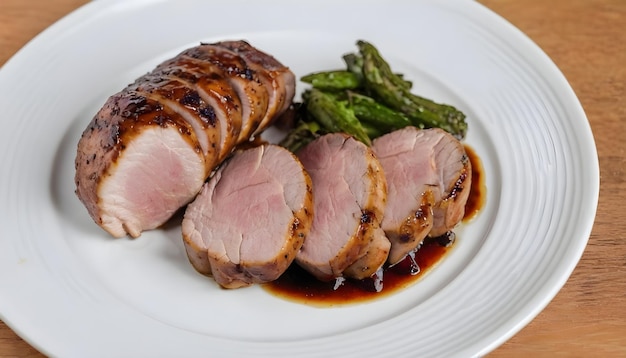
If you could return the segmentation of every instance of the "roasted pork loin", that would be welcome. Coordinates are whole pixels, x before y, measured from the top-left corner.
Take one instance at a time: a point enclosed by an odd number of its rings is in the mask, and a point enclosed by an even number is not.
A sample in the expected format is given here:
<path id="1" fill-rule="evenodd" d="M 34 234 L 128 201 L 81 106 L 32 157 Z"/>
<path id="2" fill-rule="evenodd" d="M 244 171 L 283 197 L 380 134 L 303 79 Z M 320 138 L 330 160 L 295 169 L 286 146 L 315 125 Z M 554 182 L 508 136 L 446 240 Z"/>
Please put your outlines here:
<path id="1" fill-rule="evenodd" d="M 319 279 L 325 281 L 344 276 L 360 279 L 372 276 L 385 263 L 390 244 L 380 226 L 386 202 L 386 183 L 384 174 L 380 164 L 369 147 L 349 136 L 337 133 L 322 136 L 309 144 L 297 153 L 304 167 L 312 178 L 315 203 L 315 213 L 310 233 L 296 258 L 298 264 Z"/>
<path id="2" fill-rule="evenodd" d="M 292 262 L 310 230 L 314 212 L 311 180 L 294 154 L 277 145 L 264 145 L 237 152 L 220 167 L 203 188 L 198 196 L 186 209 L 182 225 L 183 239 L 190 262 L 201 273 L 212 276 L 223 288 L 236 288 L 256 283 L 263 283 L 277 279 Z"/>
<path id="3" fill-rule="evenodd" d="M 96 223 L 116 238 L 126 235 L 137 237 L 143 231 L 158 227 L 164 223 L 179 209 L 195 197 L 210 174 L 237 146 L 268 127 L 289 106 L 295 91 L 295 77 L 291 71 L 272 57 L 254 48 L 244 41 L 229 41 L 212 44 L 204 44 L 187 50 L 158 66 L 151 72 L 141 77 L 120 92 L 110 97 L 85 130 L 79 140 L 75 165 L 76 193 Z"/>
<path id="4" fill-rule="evenodd" d="M 465 204 L 469 194 L 471 183 L 471 165 L 462 144 L 446 131 L 439 129 L 429 129 L 421 130 L 414 127 L 406 127 L 373 140 L 372 148 L 383 168 L 387 179 L 388 191 L 387 205 L 382 223 L 382 227 L 391 242 L 391 247 L 388 262 L 394 264 L 402 260 L 408 254 L 418 249 L 426 236 L 440 236 L 453 229 L 463 217 Z"/>

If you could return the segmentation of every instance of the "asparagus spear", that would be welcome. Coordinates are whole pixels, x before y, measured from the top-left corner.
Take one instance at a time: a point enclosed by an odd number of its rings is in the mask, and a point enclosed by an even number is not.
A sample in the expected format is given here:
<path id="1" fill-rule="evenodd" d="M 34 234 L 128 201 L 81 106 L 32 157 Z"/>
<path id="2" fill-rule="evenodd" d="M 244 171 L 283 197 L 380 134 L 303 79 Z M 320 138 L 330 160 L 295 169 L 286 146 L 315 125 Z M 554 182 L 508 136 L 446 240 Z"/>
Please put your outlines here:
<path id="1" fill-rule="evenodd" d="M 347 71 L 351 72 L 357 76 L 362 83 L 363 78 L 363 74 L 362 69 L 363 61 L 362 57 L 354 53 L 348 53 L 342 57 L 347 67 Z"/>
<path id="2" fill-rule="evenodd" d="M 361 84 L 361 80 L 359 76 L 353 72 L 345 70 L 338 70 L 336 71 L 331 71 L 312 73 L 301 78 L 301 81 L 311 84 L 315 88 L 326 90 L 336 90 L 357 89 Z"/>
<path id="3" fill-rule="evenodd" d="M 354 73 L 358 77 L 361 82 L 363 81 L 363 71 L 362 73 L 363 65 L 363 59 L 360 55 L 353 53 L 348 53 L 342 57 L 347 66 L 347 70 Z M 399 73 L 395 75 L 402 80 L 403 84 L 409 91 L 412 87 L 412 82 L 408 80 L 404 79 L 404 75 Z"/>
<path id="4" fill-rule="evenodd" d="M 338 100 L 331 95 L 314 88 L 304 92 L 302 96 L 308 112 L 323 128 L 329 132 L 343 132 L 352 135 L 357 139 L 370 146 L 372 142 L 365 132 L 361 124 L 350 107 L 347 101 Z"/>
<path id="5" fill-rule="evenodd" d="M 447 131 L 461 139 L 466 135 L 467 125 L 464 114 L 452 106 L 440 104 L 425 98 L 412 94 L 409 89 L 405 80 L 392 72 L 389 65 L 374 46 L 364 41 L 358 41 L 357 45 L 363 60 L 363 73 L 365 86 L 375 98 L 391 108 L 402 112 L 411 120 L 413 125 L 423 128 L 438 127 Z"/>
<path id="6" fill-rule="evenodd" d="M 367 124 L 375 128 L 381 133 L 385 133 L 411 125 L 411 121 L 403 114 L 401 112 L 395 111 L 377 102 L 373 98 L 353 92 L 348 92 L 348 100 L 357 118 L 361 121 L 363 125 Z M 374 138 L 371 134 L 369 138 Z"/>

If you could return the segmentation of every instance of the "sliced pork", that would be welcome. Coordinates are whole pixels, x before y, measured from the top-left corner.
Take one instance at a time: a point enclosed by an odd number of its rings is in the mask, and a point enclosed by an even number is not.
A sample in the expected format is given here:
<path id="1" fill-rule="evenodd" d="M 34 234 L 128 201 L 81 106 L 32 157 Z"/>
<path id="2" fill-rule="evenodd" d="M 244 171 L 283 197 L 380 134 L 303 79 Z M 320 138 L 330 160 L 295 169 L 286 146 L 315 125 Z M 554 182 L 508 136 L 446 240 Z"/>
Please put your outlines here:
<path id="1" fill-rule="evenodd" d="M 283 113 L 290 105 L 295 93 L 295 77 L 292 72 L 287 73 L 283 73 L 284 66 L 272 57 L 256 50 L 246 42 L 238 41 L 225 41 L 218 43 L 218 45 L 234 52 L 244 58 L 250 70 L 259 74 L 258 79 L 267 89 L 270 96 L 268 106 L 268 112 Z M 261 120 L 260 127 L 267 127 L 274 118 L 270 116 L 266 116 Z"/>
<path id="2" fill-rule="evenodd" d="M 115 237 L 127 235 L 137 237 L 145 230 L 156 228 L 168 220 L 176 211 L 194 198 L 210 174 L 237 146 L 268 127 L 286 108 L 294 94 L 295 78 L 292 72 L 272 57 L 256 49 L 243 41 L 229 41 L 223 43 L 205 44 L 192 48 L 161 64 L 152 71 L 109 98 L 84 131 L 78 144 L 75 166 L 76 193 L 95 222 Z"/>
<path id="3" fill-rule="evenodd" d="M 237 152 L 221 166 L 207 183 L 194 201 L 187 207 L 182 224 L 184 242 L 190 261 L 197 271 L 214 277 L 218 284 L 225 288 L 235 288 L 275 280 L 285 271 L 295 258 L 309 232 L 313 219 L 313 196 L 310 177 L 304 170 L 299 160 L 290 151 L 275 145 L 265 145 Z"/>
<path id="4" fill-rule="evenodd" d="M 343 271 L 343 276 L 356 279 L 364 279 L 372 277 L 380 270 L 387 259 L 390 251 L 391 244 L 386 235 L 380 226 L 380 223 L 376 223 L 375 227 L 367 227 L 366 224 L 362 224 L 361 230 L 365 230 L 367 236 L 366 239 L 369 243 L 365 249 L 365 254 L 355 261 Z"/>
<path id="5" fill-rule="evenodd" d="M 386 183 L 384 174 L 380 164 L 369 147 L 349 136 L 338 133 L 323 135 L 298 152 L 298 156 L 312 179 L 315 202 L 315 213 L 310 233 L 296 258 L 298 264 L 319 279 L 325 281 L 344 276 L 361 279 L 370 276 L 383 266 L 386 260 L 390 244 L 380 226 L 386 202 Z"/>
<path id="6" fill-rule="evenodd" d="M 446 131 L 439 129 L 429 129 L 421 130 L 414 127 L 406 127 L 373 140 L 372 148 L 379 160 L 386 174 L 388 189 L 388 200 L 382 227 L 391 242 L 391 248 L 388 260 L 390 264 L 398 263 L 408 254 L 418 249 L 426 236 L 439 236 L 454 228 L 463 217 L 465 203 L 469 194 L 471 175 L 471 166 L 462 144 Z"/>
<path id="7" fill-rule="evenodd" d="M 462 221 L 465 213 L 465 205 L 469 197 L 471 186 L 472 172 L 471 163 L 464 149 L 463 144 L 454 138 L 454 140 L 450 139 L 449 135 L 446 131 L 436 151 L 436 158 L 439 168 L 441 181 L 439 183 L 439 191 L 442 195 L 433 208 L 433 226 L 428 236 L 437 237 L 445 234 L 455 228 L 458 223 Z"/>

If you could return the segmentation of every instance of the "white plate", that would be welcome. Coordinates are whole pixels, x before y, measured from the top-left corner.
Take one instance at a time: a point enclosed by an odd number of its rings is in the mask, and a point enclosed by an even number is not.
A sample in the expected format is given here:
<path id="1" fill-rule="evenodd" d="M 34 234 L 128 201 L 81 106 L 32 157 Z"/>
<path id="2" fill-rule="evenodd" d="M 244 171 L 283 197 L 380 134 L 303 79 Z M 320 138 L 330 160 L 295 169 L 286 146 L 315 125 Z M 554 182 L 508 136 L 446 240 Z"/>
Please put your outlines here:
<path id="1" fill-rule="evenodd" d="M 325 355 L 347 357 L 386 356 L 463 357 L 484 355 L 502 343 L 535 317 L 562 287 L 581 256 L 592 228 L 598 196 L 599 172 L 593 136 L 581 106 L 562 74 L 541 50 L 511 25 L 473 1 L 320 1 L 303 3 L 283 1 L 94 1 L 55 24 L 20 51 L 0 71 L 1 144 L 0 214 L 0 317 L 29 342 L 46 354 L 66 357 L 129 356 L 244 356 L 309 357 Z M 357 38 L 372 41 L 399 72 L 414 80 L 416 93 L 456 105 L 468 114 L 469 130 L 467 140 L 483 160 L 488 191 L 487 205 L 479 217 L 461 230 L 457 246 L 443 262 L 414 286 L 384 299 L 348 307 L 317 308 L 282 300 L 257 287 L 231 291 L 219 290 L 213 281 L 197 274 L 186 260 L 177 226 L 146 233 L 137 240 L 112 239 L 94 224 L 73 193 L 73 163 L 78 136 L 107 97 L 164 59 L 189 46 L 225 38 L 243 38 L 287 64 L 300 76 L 311 71 L 341 67 L 341 54 L 354 50 Z"/>

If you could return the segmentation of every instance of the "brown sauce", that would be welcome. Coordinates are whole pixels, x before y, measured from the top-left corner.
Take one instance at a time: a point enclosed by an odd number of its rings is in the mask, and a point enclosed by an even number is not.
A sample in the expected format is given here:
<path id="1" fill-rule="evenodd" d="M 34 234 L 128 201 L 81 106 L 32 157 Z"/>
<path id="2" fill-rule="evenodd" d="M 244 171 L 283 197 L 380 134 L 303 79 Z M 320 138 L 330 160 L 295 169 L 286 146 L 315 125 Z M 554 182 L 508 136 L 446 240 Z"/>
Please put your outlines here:
<path id="1" fill-rule="evenodd" d="M 440 262 L 453 247 L 455 239 L 454 233 L 450 233 L 441 237 L 435 238 L 427 238 L 420 249 L 415 253 L 414 262 L 408 257 L 393 267 L 385 267 L 383 275 L 383 287 L 380 292 L 376 292 L 373 279 L 359 280 L 346 279 L 339 287 L 335 288 L 335 281 L 323 282 L 318 280 L 294 263 L 288 269 L 285 273 L 275 281 L 262 285 L 264 289 L 273 294 L 284 299 L 308 305 L 327 307 L 371 301 L 399 291 L 415 283 Z M 476 153 L 470 147 L 464 146 L 472 165 L 472 184 L 463 221 L 468 221 L 475 217 L 484 204 L 486 191 L 484 183 L 484 174 L 482 165 Z M 420 269 L 416 271 L 416 265 Z"/>
<path id="2" fill-rule="evenodd" d="M 465 145 L 465 150 L 472 167 L 472 177 L 470 193 L 465 206 L 465 212 L 463 222 L 468 222 L 475 218 L 484 206 L 486 199 L 486 190 L 484 170 L 481 160 L 473 149 L 467 145 Z"/>
<path id="3" fill-rule="evenodd" d="M 413 267 L 409 257 L 391 268 L 385 268 L 383 276 L 383 288 L 380 292 L 376 292 L 373 279 L 357 280 L 346 279 L 338 288 L 334 289 L 335 281 L 325 282 L 320 281 L 301 268 L 296 264 L 292 264 L 287 271 L 276 280 L 263 285 L 264 289 L 279 297 L 292 301 L 317 306 L 332 306 L 356 303 L 373 300 L 407 287 L 413 283 L 431 269 L 450 250 L 451 246 L 442 246 L 434 239 L 427 239 L 421 248 L 415 253 L 415 261 L 420 269 L 418 273 L 412 275 Z"/>

